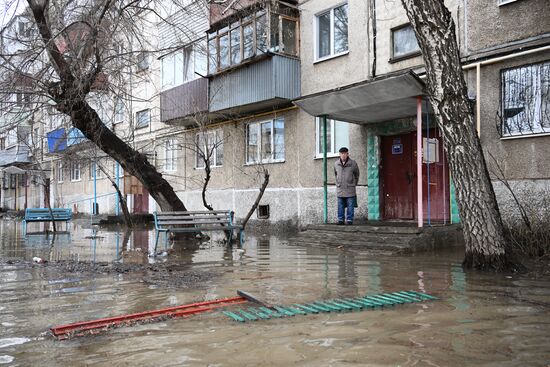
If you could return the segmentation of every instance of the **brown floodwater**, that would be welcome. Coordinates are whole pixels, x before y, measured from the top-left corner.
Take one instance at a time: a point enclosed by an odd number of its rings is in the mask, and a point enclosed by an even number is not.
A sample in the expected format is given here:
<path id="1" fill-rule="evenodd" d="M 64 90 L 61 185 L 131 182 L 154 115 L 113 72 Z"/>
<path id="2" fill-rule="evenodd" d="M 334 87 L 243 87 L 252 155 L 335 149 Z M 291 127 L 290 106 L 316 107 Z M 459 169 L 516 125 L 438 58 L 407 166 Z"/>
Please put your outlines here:
<path id="1" fill-rule="evenodd" d="M 550 359 L 550 278 L 527 275 L 498 275 L 463 271 L 460 265 L 463 255 L 461 249 L 449 249 L 435 253 L 391 256 L 344 249 L 293 245 L 282 235 L 249 235 L 242 248 L 229 249 L 215 239 L 191 244 L 178 242 L 168 245 L 171 249 L 165 257 L 163 239 L 157 250 L 161 256 L 149 257 L 155 245 L 154 231 L 139 229 L 128 236 L 114 229 L 98 231 L 84 221 L 69 224 L 70 234 L 47 235 L 35 234 L 22 235 L 20 222 L 0 219 L 0 331 L 0 365 L 21 366 L 549 366 Z M 246 290 L 276 305 L 411 289 L 436 295 L 441 300 L 359 312 L 303 316 L 238 324 L 219 313 L 118 328 L 97 335 L 58 341 L 49 335 L 48 329 L 54 325 L 178 305 L 200 300 L 235 296 L 237 289 Z M 141 272 L 113 273 L 69 273 L 54 266 L 58 260 L 132 263 L 171 262 L 184 265 L 191 271 L 213 273 L 212 277 L 184 287 L 173 287 L 145 282 Z M 51 262 L 44 265 L 31 265 L 27 262 L 6 263 L 7 259 L 32 261 L 35 256 Z"/>

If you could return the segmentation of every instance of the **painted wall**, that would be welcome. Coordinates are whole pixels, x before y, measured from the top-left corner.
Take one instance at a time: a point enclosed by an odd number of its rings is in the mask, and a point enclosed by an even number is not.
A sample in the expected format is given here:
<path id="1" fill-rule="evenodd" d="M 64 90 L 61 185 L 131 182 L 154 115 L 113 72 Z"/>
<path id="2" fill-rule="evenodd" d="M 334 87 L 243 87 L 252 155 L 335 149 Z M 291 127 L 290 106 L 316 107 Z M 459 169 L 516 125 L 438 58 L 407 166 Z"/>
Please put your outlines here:
<path id="1" fill-rule="evenodd" d="M 494 171 L 495 164 L 490 155 L 494 156 L 507 178 L 516 180 L 525 179 L 529 180 L 550 179 L 550 136 L 528 136 L 511 139 L 501 139 L 497 117 L 501 107 L 501 70 L 508 68 L 537 62 L 550 60 L 550 51 L 535 55 L 526 56 L 487 66 L 481 68 L 481 139 L 491 170 Z M 475 69 L 469 72 L 469 89 L 475 90 Z"/>
<path id="2" fill-rule="evenodd" d="M 302 95 L 305 95 L 331 89 L 367 79 L 369 74 L 369 40 L 368 33 L 369 21 L 367 1 L 348 1 L 348 31 L 349 53 L 338 57 L 315 63 L 315 15 L 345 2 L 338 0 L 316 0 L 314 1 L 301 1 L 299 5 L 301 13 L 300 28 L 300 49 L 302 84 Z"/>
<path id="3" fill-rule="evenodd" d="M 467 53 L 474 53 L 523 41 L 533 40 L 544 36 L 547 40 L 550 36 L 550 8 L 548 0 L 519 0 L 499 7 L 497 1 L 477 0 L 466 0 L 465 25 L 467 32 Z"/>

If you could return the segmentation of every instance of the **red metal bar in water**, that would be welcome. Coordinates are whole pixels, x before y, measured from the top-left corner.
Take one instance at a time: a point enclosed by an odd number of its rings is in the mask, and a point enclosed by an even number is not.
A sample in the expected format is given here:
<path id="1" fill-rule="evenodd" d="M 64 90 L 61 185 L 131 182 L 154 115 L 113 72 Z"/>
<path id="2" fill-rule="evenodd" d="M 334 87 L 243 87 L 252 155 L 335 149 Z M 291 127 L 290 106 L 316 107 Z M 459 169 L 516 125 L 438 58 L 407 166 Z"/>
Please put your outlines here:
<path id="1" fill-rule="evenodd" d="M 152 318 L 164 315 L 171 317 L 180 317 L 203 312 L 207 312 L 211 310 L 229 305 L 246 303 L 248 301 L 243 297 L 234 297 L 228 298 L 201 302 L 174 307 L 131 314 L 113 317 L 99 319 L 51 327 L 52 335 L 59 336 L 73 332 L 79 332 L 102 328 L 108 326 L 121 324 L 128 321 L 137 321 L 145 319 Z"/>

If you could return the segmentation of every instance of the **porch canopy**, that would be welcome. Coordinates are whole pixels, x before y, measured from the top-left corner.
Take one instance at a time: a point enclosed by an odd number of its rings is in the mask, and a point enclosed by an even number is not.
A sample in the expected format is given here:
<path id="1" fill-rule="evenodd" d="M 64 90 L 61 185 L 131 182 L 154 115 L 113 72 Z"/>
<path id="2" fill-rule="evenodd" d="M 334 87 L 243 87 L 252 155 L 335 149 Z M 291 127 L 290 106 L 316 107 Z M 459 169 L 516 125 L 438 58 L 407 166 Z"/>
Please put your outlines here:
<path id="1" fill-rule="evenodd" d="M 425 94 L 425 84 L 412 70 L 402 73 L 385 76 L 360 82 L 343 87 L 300 97 L 293 102 L 308 113 L 314 116 L 325 116 L 330 119 L 360 124 L 388 121 L 400 118 L 415 116 L 417 112 L 417 97 Z"/>
<path id="2" fill-rule="evenodd" d="M 426 95 L 424 82 L 413 71 L 406 71 L 364 81 L 335 89 L 300 97 L 292 102 L 311 115 L 321 117 L 323 122 L 323 139 L 326 143 L 327 135 L 327 119 L 331 119 L 359 124 L 375 123 L 394 120 L 407 117 L 416 116 L 417 137 L 416 148 L 418 152 L 422 152 L 422 121 L 421 117 L 422 111 L 422 96 Z M 417 154 L 417 190 L 418 226 L 423 227 L 422 188 L 422 154 Z M 324 195 L 324 222 L 328 222 L 327 199 L 328 195 L 327 172 L 327 158 L 325 150 L 323 157 Z"/>

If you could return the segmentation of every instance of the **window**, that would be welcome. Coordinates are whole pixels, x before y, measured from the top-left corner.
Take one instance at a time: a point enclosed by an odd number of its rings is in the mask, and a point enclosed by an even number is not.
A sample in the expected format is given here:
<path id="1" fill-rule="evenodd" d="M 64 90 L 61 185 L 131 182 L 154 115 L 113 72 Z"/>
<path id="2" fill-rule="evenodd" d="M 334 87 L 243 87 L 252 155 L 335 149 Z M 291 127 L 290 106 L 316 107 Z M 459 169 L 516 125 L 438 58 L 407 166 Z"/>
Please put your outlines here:
<path id="1" fill-rule="evenodd" d="M 80 162 L 72 162 L 71 165 L 71 181 L 80 181 L 81 179 L 81 167 Z"/>
<path id="2" fill-rule="evenodd" d="M 255 123 L 251 123 L 247 125 L 246 138 L 246 164 L 260 163 L 279 162 L 284 161 L 285 154 L 284 147 L 284 119 L 280 118 L 271 121 Z"/>
<path id="3" fill-rule="evenodd" d="M 202 40 L 192 45 L 177 51 L 169 55 L 165 56 L 161 59 L 161 84 L 163 89 L 166 89 L 175 87 L 196 79 L 207 74 L 207 67 L 206 46 Z"/>
<path id="4" fill-rule="evenodd" d="M 148 53 L 144 51 L 138 53 L 137 58 L 137 70 L 140 71 L 144 71 L 148 69 L 150 65 L 150 59 Z"/>
<path id="5" fill-rule="evenodd" d="M 115 104 L 115 109 L 114 124 L 124 122 L 125 116 L 125 108 L 124 101 L 120 97 L 116 99 Z"/>
<path id="6" fill-rule="evenodd" d="M 91 161 L 89 164 L 89 176 L 90 180 L 93 180 L 94 178 L 94 166 L 95 168 L 95 178 L 97 179 L 101 179 L 106 177 L 103 171 L 101 170 L 99 161 L 98 163 Z"/>
<path id="7" fill-rule="evenodd" d="M 298 56 L 299 44 L 298 14 L 294 10 L 281 5 L 277 13 L 270 12 L 270 30 L 267 23 L 268 13 L 263 10 L 242 18 L 220 29 L 208 34 L 208 73 L 212 74 L 248 60 L 255 56 L 263 54 L 268 50 L 293 56 Z"/>
<path id="8" fill-rule="evenodd" d="M 16 106 L 19 107 L 29 107 L 30 105 L 31 98 L 30 94 L 26 93 L 16 93 Z"/>
<path id="9" fill-rule="evenodd" d="M 391 30 L 392 44 L 392 59 L 396 59 L 404 57 L 415 56 L 420 55 L 420 51 L 414 31 L 410 24 L 405 24 L 407 25 L 400 26 Z"/>
<path id="10" fill-rule="evenodd" d="M 338 152 L 341 147 L 349 147 L 349 123 L 335 120 L 327 119 L 327 156 L 338 156 Z M 316 157 L 323 157 L 323 126 L 321 118 L 316 118 Z"/>
<path id="11" fill-rule="evenodd" d="M 167 171 L 171 172 L 176 171 L 177 163 L 177 141 L 174 139 L 170 139 L 165 142 L 165 161 L 164 170 Z"/>
<path id="12" fill-rule="evenodd" d="M 550 133 L 550 62 L 535 64 L 504 70 L 501 75 L 502 89 L 502 134 L 506 136 L 527 135 L 543 133 Z"/>
<path id="13" fill-rule="evenodd" d="M 317 36 L 316 45 L 316 58 L 317 60 L 331 57 L 346 53 L 348 50 L 348 4 L 344 4 L 340 6 L 329 10 L 316 16 L 316 32 Z"/>
<path id="14" fill-rule="evenodd" d="M 211 167 L 219 167 L 223 165 L 223 134 L 222 130 L 214 130 L 216 131 L 201 132 L 196 135 L 196 168 L 205 168 L 205 162 L 208 161 Z"/>
<path id="15" fill-rule="evenodd" d="M 25 39 L 30 37 L 31 35 L 31 24 L 25 21 L 19 20 L 21 21 L 18 21 L 17 33 L 20 38 Z"/>
<path id="16" fill-rule="evenodd" d="M 64 166 L 62 162 L 58 162 L 57 165 L 57 179 L 58 183 L 62 183 L 64 180 Z"/>
<path id="17" fill-rule="evenodd" d="M 150 113 L 150 109 L 140 111 L 136 112 L 136 128 L 144 128 L 149 126 L 151 118 Z"/>

